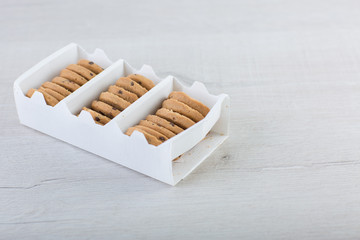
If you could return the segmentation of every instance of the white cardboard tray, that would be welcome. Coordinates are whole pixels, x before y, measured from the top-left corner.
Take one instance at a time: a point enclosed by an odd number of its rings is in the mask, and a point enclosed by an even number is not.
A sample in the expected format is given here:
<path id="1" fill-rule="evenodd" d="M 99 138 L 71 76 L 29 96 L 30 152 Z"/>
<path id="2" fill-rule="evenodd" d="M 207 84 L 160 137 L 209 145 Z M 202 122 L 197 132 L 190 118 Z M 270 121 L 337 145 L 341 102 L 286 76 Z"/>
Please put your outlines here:
<path id="1" fill-rule="evenodd" d="M 91 55 L 75 43 L 71 43 L 43 60 L 20 76 L 14 83 L 14 94 L 18 115 L 21 123 L 25 125 L 129 168 L 171 185 L 175 185 L 189 174 L 217 148 L 228 137 L 229 117 L 229 98 L 226 94 L 210 95 L 202 83 L 196 82 L 190 87 L 185 86 L 173 76 L 169 76 L 164 79 L 158 77 L 150 66 L 145 65 L 139 70 L 132 68 L 123 58 L 115 62 L 110 61 L 104 52 L 98 48 Z M 205 118 L 186 130 L 156 147 L 147 143 L 145 137 L 140 133 L 136 131 L 130 137 L 124 134 L 128 127 L 135 125 L 149 114 L 153 114 L 160 106 L 162 102 L 173 91 L 182 91 L 207 105 L 211 110 Z M 81 110 L 82 106 L 87 106 L 120 77 L 134 73 L 139 73 L 152 80 L 157 85 L 104 126 L 96 124 L 89 113 Z M 31 98 L 26 97 L 25 93 L 31 88 L 37 88 L 43 83 L 58 75 L 61 70 L 71 63 L 75 63 L 82 58 L 89 59 L 106 69 L 80 88 L 53 107 L 47 105 L 41 93 L 35 92 Z M 181 155 L 180 159 L 176 161 L 171 161 Z M 80 112 L 79 117 L 75 116 Z"/>

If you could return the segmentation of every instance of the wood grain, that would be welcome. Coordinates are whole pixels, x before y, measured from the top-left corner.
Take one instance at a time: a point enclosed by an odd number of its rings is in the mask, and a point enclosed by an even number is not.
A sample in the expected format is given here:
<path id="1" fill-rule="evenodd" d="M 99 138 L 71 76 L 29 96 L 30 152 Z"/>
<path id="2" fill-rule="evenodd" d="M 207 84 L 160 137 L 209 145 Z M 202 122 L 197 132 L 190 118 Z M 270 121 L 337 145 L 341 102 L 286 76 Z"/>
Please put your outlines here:
<path id="1" fill-rule="evenodd" d="M 294 1 L 275 0 L 237 1 L 111 1 L 106 2 L 91 1 L 6 1 L 0 1 L 1 57 L 0 98 L 0 239 L 260 239 L 360 239 L 360 233 L 360 93 L 360 21 L 358 1 Z M 19 124 L 12 93 L 12 82 L 22 73 L 42 59 L 70 42 L 75 42 L 87 49 L 103 48 L 113 60 L 123 58 L 138 69 L 143 63 L 151 65 L 161 77 L 171 74 L 190 84 L 196 80 L 203 81 L 213 94 L 225 92 L 231 96 L 231 137 L 193 173 L 175 187 L 171 187 L 28 128 Z"/>

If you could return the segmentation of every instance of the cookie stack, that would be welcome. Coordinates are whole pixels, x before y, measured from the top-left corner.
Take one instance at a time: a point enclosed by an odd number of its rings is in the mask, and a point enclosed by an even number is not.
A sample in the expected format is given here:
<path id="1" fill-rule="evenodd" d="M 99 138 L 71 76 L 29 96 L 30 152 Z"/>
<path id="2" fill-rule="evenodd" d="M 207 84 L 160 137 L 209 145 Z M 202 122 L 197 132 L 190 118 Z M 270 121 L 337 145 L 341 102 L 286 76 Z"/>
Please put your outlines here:
<path id="1" fill-rule="evenodd" d="M 145 120 L 141 120 L 139 124 L 133 127 L 131 127 L 126 131 L 126 135 L 130 136 L 135 130 L 143 133 L 149 144 L 157 146 L 203 119 L 209 111 L 209 108 L 202 103 L 192 98 L 183 92 L 179 92 L 173 91 L 169 96 L 162 104 L 162 108 L 158 109 L 154 115 L 148 115 Z"/>
<path id="2" fill-rule="evenodd" d="M 59 76 L 53 78 L 51 82 L 47 81 L 48 82 L 43 83 L 39 89 L 31 89 L 27 92 L 26 96 L 30 98 L 36 90 L 42 93 L 47 104 L 51 106 L 54 106 L 60 101 L 75 91 L 81 86 L 93 78 L 98 74 L 104 70 L 102 68 L 93 62 L 84 59 L 80 59 L 77 64 L 71 64 L 61 71 Z"/>
<path id="3" fill-rule="evenodd" d="M 134 102 L 148 91 L 156 85 L 152 81 L 141 75 L 137 74 L 132 74 L 128 76 L 119 78 L 116 82 L 115 85 L 111 85 L 106 92 L 102 92 L 97 100 L 92 101 L 90 109 L 84 106 L 82 110 L 88 111 L 90 113 L 97 124 L 104 125 Z"/>

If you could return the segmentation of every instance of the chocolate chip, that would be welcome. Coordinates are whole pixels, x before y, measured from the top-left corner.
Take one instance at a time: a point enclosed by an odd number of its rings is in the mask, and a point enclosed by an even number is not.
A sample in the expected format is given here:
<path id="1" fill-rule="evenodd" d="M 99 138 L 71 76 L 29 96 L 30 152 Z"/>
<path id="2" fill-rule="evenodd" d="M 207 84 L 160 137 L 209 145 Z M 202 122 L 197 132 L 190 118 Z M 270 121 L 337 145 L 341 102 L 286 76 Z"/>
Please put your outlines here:
<path id="1" fill-rule="evenodd" d="M 165 141 L 165 138 L 161 136 L 161 137 L 158 138 L 162 141 Z"/>
<path id="2" fill-rule="evenodd" d="M 131 85 L 132 86 L 134 86 L 134 82 L 132 80 Z"/>
<path id="3" fill-rule="evenodd" d="M 94 64 L 94 62 L 90 61 L 89 63 L 90 65 Z"/>
<path id="4" fill-rule="evenodd" d="M 156 124 L 160 127 L 162 125 L 158 124 Z"/>
<path id="5" fill-rule="evenodd" d="M 91 76 L 93 76 L 93 73 L 90 73 Z"/>
<path id="6" fill-rule="evenodd" d="M 139 80 L 138 84 L 142 85 L 142 82 L 140 81 Z"/>
<path id="7" fill-rule="evenodd" d="M 119 90 L 118 93 L 121 94 L 123 93 L 122 90 Z"/>
<path id="8" fill-rule="evenodd" d="M 170 122 L 170 125 L 174 127 L 174 123 Z"/>
<path id="9" fill-rule="evenodd" d="M 117 108 L 113 107 L 112 108 L 113 110 L 117 110 Z"/>
<path id="10" fill-rule="evenodd" d="M 99 117 L 95 117 L 95 121 L 100 121 L 100 118 Z"/>

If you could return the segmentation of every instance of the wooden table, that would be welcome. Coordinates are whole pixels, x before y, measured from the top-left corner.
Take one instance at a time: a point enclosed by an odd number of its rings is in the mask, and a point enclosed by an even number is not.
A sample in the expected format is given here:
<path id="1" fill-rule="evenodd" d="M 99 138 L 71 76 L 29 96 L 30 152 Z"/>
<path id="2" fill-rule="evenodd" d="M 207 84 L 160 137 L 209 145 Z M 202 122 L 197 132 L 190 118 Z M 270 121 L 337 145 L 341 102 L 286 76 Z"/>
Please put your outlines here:
<path id="1" fill-rule="evenodd" d="M 110 1 L 106 3 L 94 1 L 15 1 L 5 0 L 0 2 L 1 55 L 0 96 L 1 123 L 0 134 L 0 239 L 300 239 L 360 239 L 360 18 L 358 1 L 283 1 L 279 0 L 235 1 L 138 1 Z M 171 74 L 190 84 L 196 80 L 204 82 L 212 94 L 227 93 L 231 96 L 231 136 L 223 145 L 189 176 L 174 188 L 19 124 L 12 92 L 12 84 L 19 75 L 50 54 L 71 42 L 77 42 L 89 51 L 97 47 L 104 49 L 113 60 L 123 58 L 138 69 L 145 63 L 151 65 L 161 77 Z"/>

